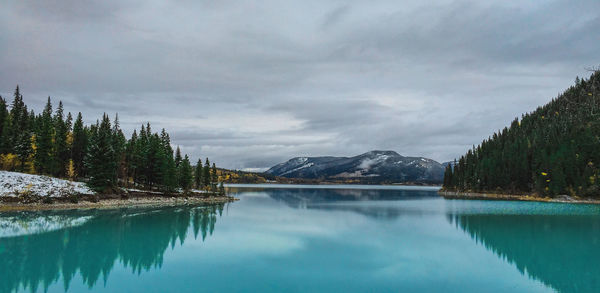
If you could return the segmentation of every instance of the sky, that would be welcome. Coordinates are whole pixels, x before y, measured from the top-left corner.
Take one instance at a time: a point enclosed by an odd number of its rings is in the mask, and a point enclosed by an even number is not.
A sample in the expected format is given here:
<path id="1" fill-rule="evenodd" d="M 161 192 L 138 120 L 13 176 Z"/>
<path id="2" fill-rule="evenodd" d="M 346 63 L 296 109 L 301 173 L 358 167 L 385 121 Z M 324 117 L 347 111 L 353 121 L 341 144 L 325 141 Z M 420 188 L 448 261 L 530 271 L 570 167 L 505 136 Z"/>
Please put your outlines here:
<path id="1" fill-rule="evenodd" d="M 27 104 L 39 113 L 49 95 L 56 103 L 62 99 L 66 111 L 81 112 L 87 123 L 95 122 L 105 112 L 112 116 L 117 113 L 127 136 L 143 123 L 150 122 L 154 130 L 167 129 L 174 144 L 195 161 L 207 156 L 219 166 L 232 169 L 261 170 L 296 156 L 353 156 L 372 150 L 393 150 L 405 156 L 423 156 L 442 162 L 454 159 L 520 115 L 548 102 L 574 83 L 576 76 L 589 76 L 588 68 L 600 66 L 600 0 L 515 1 L 458 1 L 444 0 L 422 1 L 270 1 L 223 0 L 219 1 L 151 1 L 5 0 L 0 11 L 0 95 L 9 100 L 18 83 Z"/>

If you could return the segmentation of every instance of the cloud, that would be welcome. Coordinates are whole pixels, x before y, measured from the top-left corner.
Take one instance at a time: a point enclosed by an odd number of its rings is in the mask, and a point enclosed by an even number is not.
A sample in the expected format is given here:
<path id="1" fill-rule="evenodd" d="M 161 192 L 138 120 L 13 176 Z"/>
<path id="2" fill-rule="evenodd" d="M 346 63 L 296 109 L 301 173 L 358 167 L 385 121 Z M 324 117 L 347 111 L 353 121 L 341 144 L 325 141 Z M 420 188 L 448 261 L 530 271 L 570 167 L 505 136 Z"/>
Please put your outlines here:
<path id="1" fill-rule="evenodd" d="M 48 95 L 63 100 L 67 111 L 81 111 L 88 122 L 94 122 L 103 112 L 118 113 L 123 126 L 130 131 L 148 120 L 155 130 L 166 128 L 175 144 L 191 155 L 192 160 L 207 156 L 221 166 L 231 168 L 265 168 L 298 155 L 354 155 L 374 149 L 391 149 L 405 155 L 430 157 L 440 161 L 451 160 L 525 112 L 545 103 L 572 84 L 576 75 L 586 76 L 585 67 L 600 64 L 599 1 L 497 1 L 438 0 L 425 3 L 389 1 L 366 2 L 356 1 L 218 1 L 108 1 L 84 5 L 76 1 L 7 1 L 0 12 L 0 94 L 9 98 L 15 85 L 20 83 L 27 103 L 40 111 Z"/>

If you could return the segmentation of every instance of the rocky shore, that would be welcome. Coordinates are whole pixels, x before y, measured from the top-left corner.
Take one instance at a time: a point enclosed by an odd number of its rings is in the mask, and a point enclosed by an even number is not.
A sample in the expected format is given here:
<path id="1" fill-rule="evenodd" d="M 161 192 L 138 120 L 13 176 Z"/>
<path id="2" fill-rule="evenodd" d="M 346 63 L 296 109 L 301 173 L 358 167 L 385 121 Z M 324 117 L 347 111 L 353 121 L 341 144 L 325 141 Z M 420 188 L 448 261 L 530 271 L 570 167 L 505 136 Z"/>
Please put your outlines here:
<path id="1" fill-rule="evenodd" d="M 190 194 L 186 195 L 178 194 L 171 195 L 152 192 L 141 192 L 131 192 L 125 195 L 81 195 L 77 198 L 73 197 L 55 197 L 51 198 L 38 196 L 16 197 L 0 197 L 0 212 L 7 211 L 42 210 L 67 209 L 104 209 L 124 207 L 171 206 L 188 205 L 215 204 L 232 202 L 238 200 L 234 197 L 225 195 L 203 194 Z"/>
<path id="2" fill-rule="evenodd" d="M 535 195 L 527 194 L 521 195 L 490 193 L 461 192 L 460 192 L 440 190 L 438 193 L 445 199 L 457 199 L 480 200 L 497 200 L 520 201 L 530 201 L 545 202 L 566 203 L 589 204 L 600 204 L 600 200 L 596 199 L 572 197 L 566 195 L 562 195 L 555 198 L 546 197 L 542 197 Z"/>

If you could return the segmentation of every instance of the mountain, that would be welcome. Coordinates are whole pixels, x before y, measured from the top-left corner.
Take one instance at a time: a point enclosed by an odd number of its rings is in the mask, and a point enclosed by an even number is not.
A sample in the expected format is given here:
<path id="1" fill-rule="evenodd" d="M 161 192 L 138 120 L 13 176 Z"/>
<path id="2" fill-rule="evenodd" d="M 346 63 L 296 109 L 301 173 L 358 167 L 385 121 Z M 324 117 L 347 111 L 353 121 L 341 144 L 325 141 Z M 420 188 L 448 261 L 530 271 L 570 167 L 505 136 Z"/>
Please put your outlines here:
<path id="1" fill-rule="evenodd" d="M 297 157 L 272 167 L 266 173 L 281 177 L 294 178 L 319 179 L 330 181 L 338 181 L 362 183 L 427 183 L 431 184 L 442 183 L 444 168 L 441 164 L 433 160 L 421 157 L 404 157 L 393 151 L 371 151 L 354 157 L 335 157 L 331 156 L 319 157 Z"/>
<path id="2" fill-rule="evenodd" d="M 587 79 L 576 78 L 575 84 L 550 102 L 530 113 L 522 115 L 521 119 L 515 118 L 510 125 L 482 142 L 479 146 L 473 148 L 460 158 L 454 168 L 447 168 L 444 180 L 444 189 L 450 191 L 485 192 L 519 194 L 533 194 L 553 197 L 567 195 L 573 196 L 600 197 L 600 130 L 600 71 L 596 71 Z"/>

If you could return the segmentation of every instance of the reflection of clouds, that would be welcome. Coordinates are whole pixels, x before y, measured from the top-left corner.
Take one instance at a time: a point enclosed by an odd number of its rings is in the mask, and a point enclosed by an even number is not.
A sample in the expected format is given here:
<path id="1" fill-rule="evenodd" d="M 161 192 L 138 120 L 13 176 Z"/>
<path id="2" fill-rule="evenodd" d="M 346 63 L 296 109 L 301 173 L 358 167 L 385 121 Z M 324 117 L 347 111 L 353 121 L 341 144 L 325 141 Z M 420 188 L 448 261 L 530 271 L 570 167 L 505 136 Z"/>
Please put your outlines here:
<path id="1" fill-rule="evenodd" d="M 457 231 L 445 221 L 445 200 L 438 198 L 428 198 L 417 200 L 391 200 L 311 202 L 307 199 L 308 209 L 300 209 L 290 206 L 278 196 L 265 198 L 252 195 L 247 198 L 245 192 L 240 191 L 241 200 L 235 203 L 220 221 L 218 232 L 203 248 L 203 258 L 210 257 L 215 264 L 224 262 L 233 265 L 260 262 L 265 264 L 253 268 L 258 275 L 267 274 L 274 280 L 290 281 L 290 274 L 305 274 L 309 271 L 319 273 L 320 278 L 332 281 L 344 274 L 360 276 L 360 284 L 390 284 L 391 288 L 412 291 L 420 288 L 424 290 L 444 291 L 449 288 L 475 290 L 485 287 L 498 291 L 514 290 L 528 292 L 547 291 L 543 284 L 523 278 L 514 267 L 498 258 Z M 402 215 L 391 219 L 371 216 L 378 213 L 385 213 Z M 285 190 L 264 190 L 261 194 L 285 193 Z M 341 278 L 350 284 L 355 284 L 355 291 L 362 286 L 346 278 Z M 306 279 L 319 284 L 319 279 L 309 274 Z M 508 286 L 504 280 L 512 280 Z"/>
<path id="2" fill-rule="evenodd" d="M 202 245 L 205 251 L 214 250 L 215 255 L 219 255 L 220 259 L 224 257 L 246 258 L 256 258 L 262 255 L 278 255 L 298 252 L 307 246 L 307 242 L 315 238 L 334 239 L 345 233 L 365 224 L 366 220 L 362 217 L 344 217 L 344 211 L 309 210 L 302 210 L 292 209 L 284 204 L 275 201 L 268 197 L 268 192 L 245 192 L 239 194 L 241 200 L 233 204 L 220 220 L 218 230 L 209 243 L 189 243 L 193 246 Z M 228 253 L 224 256 L 219 254 L 223 249 Z M 211 253 L 207 253 L 202 257 L 206 257 Z"/>

